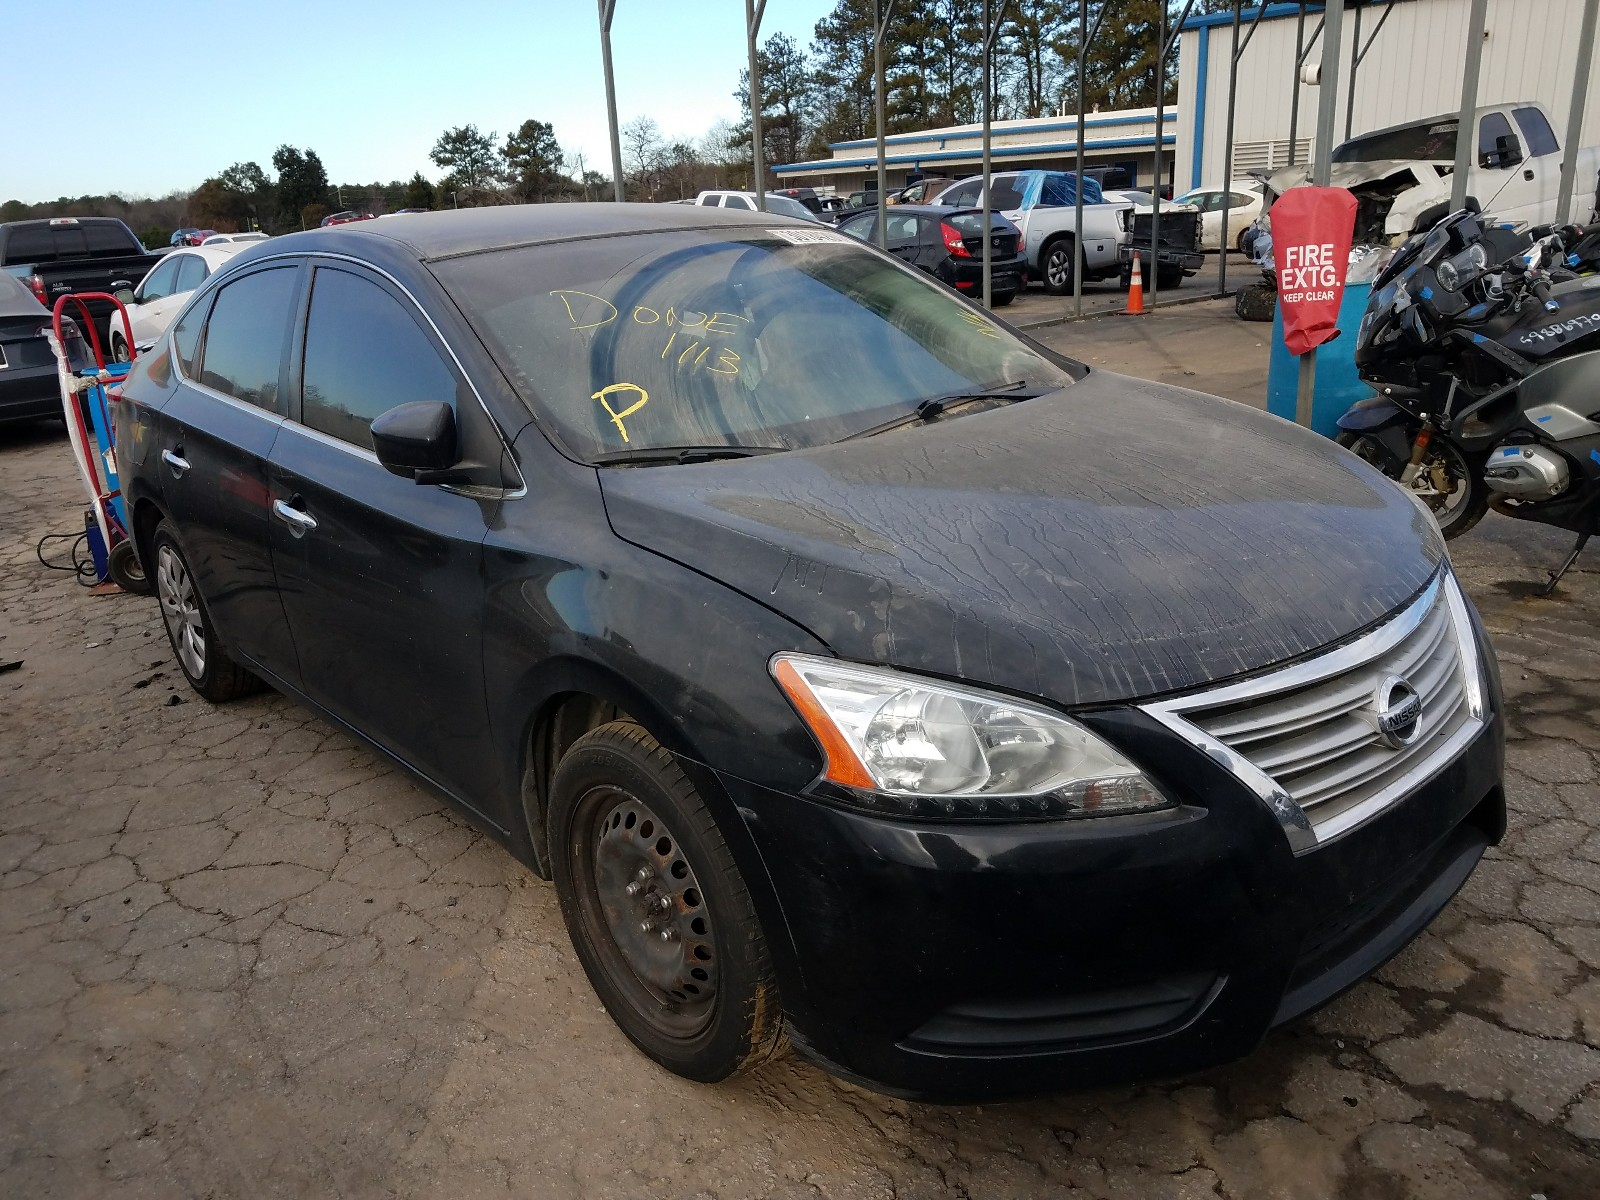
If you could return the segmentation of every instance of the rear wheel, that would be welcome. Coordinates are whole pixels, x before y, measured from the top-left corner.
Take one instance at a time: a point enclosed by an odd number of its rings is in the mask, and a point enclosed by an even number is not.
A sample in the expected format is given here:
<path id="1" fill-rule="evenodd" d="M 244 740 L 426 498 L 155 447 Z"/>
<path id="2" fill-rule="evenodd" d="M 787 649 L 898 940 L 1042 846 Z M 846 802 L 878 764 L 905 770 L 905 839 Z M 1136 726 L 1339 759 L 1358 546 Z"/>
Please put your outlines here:
<path id="1" fill-rule="evenodd" d="M 1070 238 L 1058 238 L 1045 247 L 1041 262 L 1044 287 L 1047 293 L 1054 295 L 1064 295 L 1072 291 L 1077 262 L 1074 244 Z"/>
<path id="2" fill-rule="evenodd" d="M 713 1083 L 782 1054 L 786 1044 L 775 978 L 751 900 L 714 819 L 674 759 L 637 724 L 618 720 L 584 734 L 563 757 L 552 780 L 549 819 L 552 871 L 565 923 L 588 978 L 621 1031 L 644 1053 L 676 1074 Z"/>
<path id="3" fill-rule="evenodd" d="M 1156 272 L 1156 282 L 1160 289 L 1174 290 L 1180 287 L 1185 276 L 1180 266 L 1159 266 Z"/>
<path id="4" fill-rule="evenodd" d="M 992 297 L 992 303 L 995 308 L 1009 306 L 1013 302 L 1017 295 L 1016 291 L 995 292 Z"/>
<path id="5" fill-rule="evenodd" d="M 1430 443 L 1418 473 L 1410 486 L 1413 492 L 1432 512 L 1443 537 L 1448 540 L 1467 532 L 1481 520 L 1488 507 L 1488 489 L 1482 474 L 1484 455 L 1465 455 L 1451 442 L 1436 436 Z M 1400 460 L 1374 436 L 1354 431 L 1342 430 L 1335 440 L 1393 479 L 1400 480 L 1406 463 Z"/>
<path id="6" fill-rule="evenodd" d="M 229 657 L 221 645 L 170 522 L 163 519 L 151 538 L 155 561 L 155 589 L 174 654 L 187 681 L 196 692 L 209 701 L 224 702 L 246 695 L 263 687 L 260 680 Z"/>

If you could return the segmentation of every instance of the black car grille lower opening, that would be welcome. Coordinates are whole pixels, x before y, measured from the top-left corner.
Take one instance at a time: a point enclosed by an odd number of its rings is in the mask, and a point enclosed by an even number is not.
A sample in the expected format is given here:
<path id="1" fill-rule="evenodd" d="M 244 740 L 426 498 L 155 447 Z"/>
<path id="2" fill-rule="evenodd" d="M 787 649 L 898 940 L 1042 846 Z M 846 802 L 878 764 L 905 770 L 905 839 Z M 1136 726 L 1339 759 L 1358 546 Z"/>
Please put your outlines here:
<path id="1" fill-rule="evenodd" d="M 1456 828 L 1421 865 L 1413 862 L 1306 933 L 1273 1025 L 1285 1023 L 1324 1005 L 1380 967 L 1415 938 L 1461 888 L 1490 843 L 1490 836 L 1471 819 Z"/>
<path id="2" fill-rule="evenodd" d="M 902 1049 L 932 1053 L 983 1055 L 1038 1052 L 1143 1038 L 1173 1030 L 1192 1021 L 1219 991 L 1223 980 L 1215 972 L 1197 972 L 1136 984 L 1101 989 L 1041 1000 L 973 1002 L 953 1006 L 937 1014 L 900 1043 Z"/>

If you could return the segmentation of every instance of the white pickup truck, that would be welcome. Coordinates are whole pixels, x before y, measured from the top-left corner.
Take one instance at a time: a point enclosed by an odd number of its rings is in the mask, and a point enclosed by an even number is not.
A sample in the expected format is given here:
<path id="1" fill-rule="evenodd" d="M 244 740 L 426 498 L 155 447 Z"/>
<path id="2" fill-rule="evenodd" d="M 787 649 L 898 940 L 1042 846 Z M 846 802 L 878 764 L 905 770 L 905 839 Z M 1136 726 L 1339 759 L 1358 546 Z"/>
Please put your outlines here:
<path id="1" fill-rule="evenodd" d="M 1459 122 L 1457 113 L 1371 132 L 1342 143 L 1332 152 L 1331 185 L 1348 188 L 1358 199 L 1355 239 L 1357 244 L 1396 243 L 1449 210 Z M 1520 226 L 1558 222 L 1568 216 L 1557 212 L 1562 152 L 1545 110 L 1535 101 L 1480 107 L 1475 113 L 1475 146 L 1466 189 L 1485 213 Z M 1576 149 L 1575 200 L 1579 220 L 1600 206 L 1600 146 Z M 1310 168 L 1302 165 L 1278 170 L 1266 181 L 1273 196 L 1310 182 Z"/>
<path id="2" fill-rule="evenodd" d="M 1075 174 L 1069 172 L 1036 170 L 991 173 L 990 206 L 1020 228 L 1030 278 L 1041 280 L 1047 292 L 1058 295 L 1071 293 L 1076 262 L 1072 252 L 1076 209 Z M 1084 194 L 1082 255 L 1077 257 L 1086 280 L 1104 279 L 1120 273 L 1118 247 L 1125 236 L 1120 215 L 1130 203 L 1103 203 L 1099 184 L 1089 179 Z M 981 176 L 960 180 L 941 191 L 930 203 L 945 207 L 978 207 L 981 202 Z"/>

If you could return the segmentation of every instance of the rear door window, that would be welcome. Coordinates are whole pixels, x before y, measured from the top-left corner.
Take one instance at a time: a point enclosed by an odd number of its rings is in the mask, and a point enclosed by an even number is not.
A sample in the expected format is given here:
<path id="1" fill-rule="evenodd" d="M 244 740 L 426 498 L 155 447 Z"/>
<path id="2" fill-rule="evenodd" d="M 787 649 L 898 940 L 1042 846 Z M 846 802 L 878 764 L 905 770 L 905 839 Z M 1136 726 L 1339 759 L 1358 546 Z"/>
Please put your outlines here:
<path id="1" fill-rule="evenodd" d="M 209 272 L 204 260 L 197 255 L 185 255 L 179 269 L 175 292 L 189 292 L 197 288 L 204 280 Z"/>
<path id="2" fill-rule="evenodd" d="M 966 182 L 941 195 L 940 205 L 960 207 L 972 206 L 978 203 L 981 190 L 981 179 Z M 991 192 L 993 195 L 993 185 L 998 181 L 991 179 Z"/>
<path id="3" fill-rule="evenodd" d="M 724 203 L 723 207 L 733 209 L 753 210 L 753 206 L 748 199 L 742 196 L 734 195 L 729 195 L 724 198 Z"/>
<path id="4" fill-rule="evenodd" d="M 918 219 L 913 215 L 897 214 L 891 209 L 886 222 L 887 240 L 890 246 L 903 246 L 914 244 L 918 238 Z"/>
<path id="5" fill-rule="evenodd" d="M 220 288 L 206 325 L 202 347 L 199 380 L 205 386 L 268 411 L 281 414 L 280 374 L 290 319 L 297 295 L 298 267 L 286 266 L 250 274 Z"/>
<path id="6" fill-rule="evenodd" d="M 457 378 L 420 324 L 394 296 L 370 280 L 335 268 L 319 268 L 315 275 L 305 341 L 301 422 L 310 428 L 366 449 L 372 446 L 370 426 L 374 418 L 392 408 L 413 401 L 455 403 Z"/>
<path id="7" fill-rule="evenodd" d="M 1530 158 L 1558 153 L 1558 143 L 1544 114 L 1540 109 L 1532 107 L 1522 107 L 1514 110 L 1513 114 L 1522 133 L 1525 146 L 1525 152 Z"/>

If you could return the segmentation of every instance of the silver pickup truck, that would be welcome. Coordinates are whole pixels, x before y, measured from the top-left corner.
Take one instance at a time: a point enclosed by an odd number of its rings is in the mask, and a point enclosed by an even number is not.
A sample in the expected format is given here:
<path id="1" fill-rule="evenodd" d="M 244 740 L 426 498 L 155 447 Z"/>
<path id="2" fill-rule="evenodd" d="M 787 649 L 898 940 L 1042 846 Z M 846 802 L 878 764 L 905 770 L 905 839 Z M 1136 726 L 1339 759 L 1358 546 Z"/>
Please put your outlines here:
<path id="1" fill-rule="evenodd" d="M 1073 255 L 1076 203 L 1076 176 L 1070 172 L 1036 170 L 991 173 L 990 208 L 999 210 L 1022 231 L 1022 250 L 1027 259 L 1029 276 L 1042 281 L 1047 292 L 1060 295 L 1072 292 L 1074 271 L 1080 261 L 1086 281 L 1112 277 L 1120 273 L 1119 243 L 1126 239 L 1121 214 L 1130 204 L 1105 202 L 1099 185 L 1093 179 L 1085 180 L 1082 255 Z M 971 177 L 949 185 L 931 203 L 943 206 L 977 207 L 981 202 L 981 177 Z"/>

